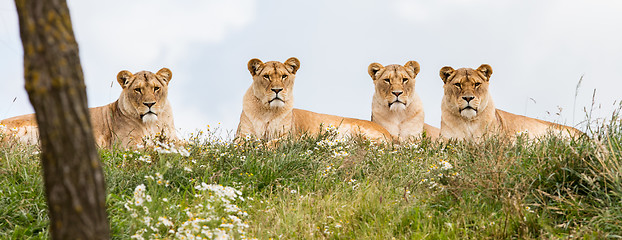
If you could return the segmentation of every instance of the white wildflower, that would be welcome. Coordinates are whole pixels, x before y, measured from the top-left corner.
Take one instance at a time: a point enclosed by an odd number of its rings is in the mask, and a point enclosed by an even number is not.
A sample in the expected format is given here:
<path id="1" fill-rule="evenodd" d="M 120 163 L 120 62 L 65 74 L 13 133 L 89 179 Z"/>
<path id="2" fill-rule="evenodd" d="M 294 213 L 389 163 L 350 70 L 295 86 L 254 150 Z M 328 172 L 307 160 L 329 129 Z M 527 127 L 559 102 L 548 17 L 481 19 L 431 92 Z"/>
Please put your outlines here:
<path id="1" fill-rule="evenodd" d="M 141 184 L 136 187 L 134 191 L 134 201 L 133 201 L 136 206 L 140 206 L 143 204 L 145 196 L 145 192 L 146 188 L 144 184 Z"/>
<path id="2" fill-rule="evenodd" d="M 144 162 L 149 163 L 153 162 L 151 161 L 151 157 L 150 155 L 146 155 L 144 156 L 139 156 L 138 160 Z"/>
<path id="3" fill-rule="evenodd" d="M 143 217 L 143 222 L 144 220 L 145 225 L 150 226 L 150 225 L 152 218 L 147 216 L 145 217 Z"/>
<path id="4" fill-rule="evenodd" d="M 171 227 L 173 226 L 173 222 L 169 220 L 166 216 L 162 216 L 158 218 L 159 222 L 163 224 L 164 226 Z"/>
<path id="5" fill-rule="evenodd" d="M 441 169 L 442 170 L 448 170 L 453 168 L 453 166 L 451 165 L 452 164 L 446 161 L 442 160 L 440 161 Z"/>
<path id="6" fill-rule="evenodd" d="M 135 234 L 131 236 L 131 239 L 145 240 L 144 239 L 143 235 L 146 231 L 146 229 L 142 229 L 138 230 Z"/>

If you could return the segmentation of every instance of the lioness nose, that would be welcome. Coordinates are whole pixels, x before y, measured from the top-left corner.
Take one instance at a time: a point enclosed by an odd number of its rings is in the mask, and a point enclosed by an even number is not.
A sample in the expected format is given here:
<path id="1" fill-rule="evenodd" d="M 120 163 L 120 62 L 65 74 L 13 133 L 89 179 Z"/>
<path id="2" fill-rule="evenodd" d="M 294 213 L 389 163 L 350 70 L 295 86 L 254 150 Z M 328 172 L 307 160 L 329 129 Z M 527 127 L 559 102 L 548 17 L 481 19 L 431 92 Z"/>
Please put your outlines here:
<path id="1" fill-rule="evenodd" d="M 463 96 L 462 98 L 468 103 L 469 102 L 475 98 L 472 96 Z"/>
<path id="2" fill-rule="evenodd" d="M 143 104 L 148 107 L 150 108 L 154 105 L 155 105 L 156 102 L 144 102 Z"/>
<path id="3" fill-rule="evenodd" d="M 282 88 L 272 88 L 271 90 L 275 92 L 277 94 L 284 89 Z"/>
<path id="4" fill-rule="evenodd" d="M 399 97 L 399 95 L 400 95 L 404 92 L 402 91 L 393 91 L 392 93 L 397 97 Z"/>

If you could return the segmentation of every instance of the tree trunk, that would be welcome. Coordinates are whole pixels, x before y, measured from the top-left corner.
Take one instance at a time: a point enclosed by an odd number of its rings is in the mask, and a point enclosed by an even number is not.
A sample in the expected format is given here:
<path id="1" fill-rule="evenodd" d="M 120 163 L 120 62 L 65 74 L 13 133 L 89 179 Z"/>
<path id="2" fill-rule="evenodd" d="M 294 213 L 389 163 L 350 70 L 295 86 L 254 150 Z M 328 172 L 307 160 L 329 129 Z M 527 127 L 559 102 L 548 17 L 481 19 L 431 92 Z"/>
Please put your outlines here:
<path id="1" fill-rule="evenodd" d="M 65 0 L 15 0 L 19 17 L 20 33 L 24 51 L 24 64 L 25 86 L 32 104 L 35 110 L 41 144 L 41 158 L 50 222 L 50 231 L 52 239 L 109 239 L 109 225 L 105 206 L 105 184 L 101 164 L 93 136 L 87 105 L 87 99 L 77 43 L 74 36 L 68 7 Z"/>

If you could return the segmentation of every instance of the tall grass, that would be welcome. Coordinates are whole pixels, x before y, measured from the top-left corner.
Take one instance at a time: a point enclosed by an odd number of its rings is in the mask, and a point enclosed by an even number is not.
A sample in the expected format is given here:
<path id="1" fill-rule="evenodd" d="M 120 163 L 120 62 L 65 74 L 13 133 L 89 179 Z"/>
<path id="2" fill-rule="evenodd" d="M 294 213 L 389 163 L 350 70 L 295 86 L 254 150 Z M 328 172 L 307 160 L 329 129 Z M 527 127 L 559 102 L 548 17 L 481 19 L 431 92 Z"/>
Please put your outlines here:
<path id="1" fill-rule="evenodd" d="M 282 139 L 278 144 L 251 140 L 236 144 L 221 139 L 211 130 L 194 134 L 184 148 L 170 146 L 133 150 L 101 150 L 108 191 L 108 211 L 114 239 L 142 238 L 179 239 L 224 237 L 270 239 L 441 239 L 622 238 L 622 181 L 621 156 L 622 126 L 615 115 L 606 125 L 595 127 L 591 136 L 568 140 L 550 136 L 535 142 L 520 138 L 513 142 L 493 137 L 481 142 L 432 142 L 427 139 L 417 143 L 398 146 L 373 143 L 359 138 L 338 141 L 330 131 L 314 137 Z M 0 239 L 46 239 L 48 222 L 36 149 L 24 146 L 8 145 L 0 147 Z"/>

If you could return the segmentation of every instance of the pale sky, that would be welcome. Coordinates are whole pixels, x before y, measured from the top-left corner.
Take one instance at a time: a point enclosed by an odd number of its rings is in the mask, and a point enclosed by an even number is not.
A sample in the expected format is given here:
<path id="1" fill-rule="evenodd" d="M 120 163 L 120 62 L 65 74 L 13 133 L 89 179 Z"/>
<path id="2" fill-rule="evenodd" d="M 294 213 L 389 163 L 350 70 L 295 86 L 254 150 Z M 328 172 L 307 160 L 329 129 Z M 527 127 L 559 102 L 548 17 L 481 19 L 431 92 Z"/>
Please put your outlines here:
<path id="1" fill-rule="evenodd" d="M 370 63 L 403 64 L 412 59 L 420 63 L 421 71 L 416 80 L 416 90 L 423 101 L 427 123 L 440 127 L 440 104 L 443 92 L 438 72 L 444 66 L 476 68 L 485 62 L 493 67 L 490 87 L 496 107 L 514 113 L 574 126 L 585 118 L 584 108 L 591 108 L 594 89 L 597 117 L 609 117 L 620 97 L 622 79 L 614 73 L 622 64 L 622 0 L 434 0 L 408 1 L 404 0 L 370 1 L 365 0 L 271 1 L 239 0 L 205 1 L 121 0 L 97 1 L 69 1 L 71 15 L 80 50 L 90 108 L 114 102 L 122 91 L 115 78 L 120 70 L 155 72 L 165 66 L 174 72 L 169 91 L 169 99 L 173 107 L 175 123 L 181 135 L 219 123 L 226 130 L 235 131 L 242 108 L 242 97 L 252 81 L 246 65 L 251 58 L 282 61 L 296 56 L 301 62 L 294 89 L 295 107 L 312 111 L 370 120 L 374 86 L 366 70 Z M 0 119 L 33 112 L 24 87 L 22 50 L 14 1 L 0 0 L 0 68 L 3 73 L 3 86 L 0 90 Z M 583 81 L 575 98 L 575 89 L 582 75 Z"/>

